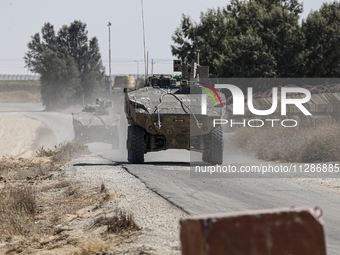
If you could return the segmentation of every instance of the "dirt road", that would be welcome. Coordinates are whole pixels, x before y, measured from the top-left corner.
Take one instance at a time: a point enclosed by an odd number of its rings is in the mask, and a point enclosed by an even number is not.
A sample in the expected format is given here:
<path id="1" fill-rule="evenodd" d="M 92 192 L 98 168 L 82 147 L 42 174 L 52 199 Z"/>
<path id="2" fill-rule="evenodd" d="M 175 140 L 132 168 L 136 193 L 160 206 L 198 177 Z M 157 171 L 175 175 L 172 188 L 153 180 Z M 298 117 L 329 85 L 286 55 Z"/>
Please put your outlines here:
<path id="1" fill-rule="evenodd" d="M 43 106 L 39 103 L 0 103 L 0 157 L 30 157 L 35 155 L 36 150 L 42 146 L 53 149 L 54 146 L 58 143 L 73 139 L 72 118 L 70 114 L 57 113 L 53 112 L 43 112 Z"/>
<path id="2" fill-rule="evenodd" d="M 8 157 L 12 156 L 17 157 L 30 157 L 35 154 L 35 150 L 37 135 L 38 130 L 42 130 L 43 126 L 40 122 L 26 117 L 21 116 L 18 114 L 2 113 L 0 116 L 0 157 Z"/>

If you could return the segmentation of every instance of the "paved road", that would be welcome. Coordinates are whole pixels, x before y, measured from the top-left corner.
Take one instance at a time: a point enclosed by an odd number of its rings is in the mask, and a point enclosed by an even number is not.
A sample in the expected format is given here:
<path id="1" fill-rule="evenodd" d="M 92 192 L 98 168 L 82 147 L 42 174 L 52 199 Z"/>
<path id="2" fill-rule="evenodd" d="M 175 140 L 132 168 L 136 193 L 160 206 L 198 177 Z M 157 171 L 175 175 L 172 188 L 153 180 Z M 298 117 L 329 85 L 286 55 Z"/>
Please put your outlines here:
<path id="1" fill-rule="evenodd" d="M 188 164 L 183 164 L 154 162 L 141 165 L 125 165 L 128 171 L 139 178 L 151 189 L 186 211 L 191 214 L 201 214 L 219 212 L 229 212 L 253 209 L 261 209 L 278 207 L 297 206 L 318 206 L 322 208 L 324 213 L 323 217 L 326 223 L 326 230 L 328 249 L 329 254 L 338 254 L 340 249 L 340 220 L 339 216 L 340 208 L 340 196 L 322 191 L 304 187 L 297 184 L 288 179 L 256 179 L 252 178 L 214 179 L 208 179 L 190 178 Z"/>
<path id="2" fill-rule="evenodd" d="M 91 149 L 100 153 L 100 155 L 113 161 L 120 161 L 129 172 L 141 180 L 152 190 L 190 214 L 201 214 L 221 212 L 233 212 L 237 211 L 263 209 L 294 206 L 321 207 L 323 211 L 323 218 L 325 222 L 326 240 L 327 244 L 328 254 L 339 255 L 340 245 L 340 195 L 309 187 L 298 185 L 293 179 L 285 178 L 194 178 L 190 177 L 190 154 L 184 151 L 174 150 L 146 155 L 146 163 L 141 165 L 126 164 L 126 158 L 118 151 L 106 150 L 98 150 L 98 146 Z M 255 164 L 260 162 L 247 155 L 237 155 L 229 150 L 229 154 L 224 156 L 229 163 Z"/>
<path id="3" fill-rule="evenodd" d="M 329 254 L 339 255 L 340 245 L 340 195 L 320 190 L 302 186 L 290 179 L 230 178 L 203 179 L 190 177 L 189 165 L 190 153 L 176 150 L 150 154 L 146 154 L 146 163 L 141 165 L 131 165 L 126 162 L 126 152 L 124 146 L 124 131 L 121 136 L 122 141 L 120 150 L 112 150 L 110 144 L 96 143 L 89 144 L 90 150 L 112 161 L 121 163 L 127 170 L 145 183 L 149 188 L 187 212 L 191 214 L 198 214 L 218 212 L 226 212 L 292 206 L 319 206 L 323 209 L 326 228 L 326 238 Z M 51 127 L 58 139 L 72 139 L 72 129 L 71 116 L 55 113 L 49 113 L 39 112 L 39 107 L 30 104 L 29 113 L 12 106 L 13 110 L 41 121 Z M 247 155 L 236 155 L 229 152 L 225 160 L 231 163 L 259 163 Z M 11 110 L 11 106 L 0 106 L 0 109 Z"/>

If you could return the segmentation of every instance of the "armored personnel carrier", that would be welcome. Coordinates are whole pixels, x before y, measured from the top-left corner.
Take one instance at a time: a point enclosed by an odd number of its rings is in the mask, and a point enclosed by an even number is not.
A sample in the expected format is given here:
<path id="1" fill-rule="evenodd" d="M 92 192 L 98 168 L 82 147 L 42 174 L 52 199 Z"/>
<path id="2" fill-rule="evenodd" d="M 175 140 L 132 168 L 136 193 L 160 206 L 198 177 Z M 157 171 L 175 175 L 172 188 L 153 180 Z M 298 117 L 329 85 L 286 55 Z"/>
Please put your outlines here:
<path id="1" fill-rule="evenodd" d="M 144 153 L 153 152 L 170 149 L 184 149 L 203 153 L 202 161 L 214 164 L 221 164 L 223 160 L 223 134 L 221 126 L 213 127 L 213 119 L 220 119 L 225 112 L 225 104 L 226 100 L 224 94 L 220 92 L 216 92 L 211 86 L 206 86 L 198 82 L 197 75 L 206 73 L 206 69 L 201 68 L 194 62 L 191 67 L 192 72 L 182 72 L 182 77 L 175 78 L 171 75 L 154 75 L 148 78 L 145 86 L 139 89 L 130 91 L 125 88 L 125 104 L 124 108 L 128 122 L 128 136 L 127 141 L 128 161 L 132 163 L 144 163 Z M 220 99 L 220 104 L 216 104 L 214 97 L 202 97 L 205 93 L 216 96 L 218 95 Z M 201 103 L 203 98 L 205 98 L 204 104 Z M 202 105 L 203 105 L 205 112 L 202 112 Z M 205 70 L 200 72 L 197 70 Z"/>
<path id="2" fill-rule="evenodd" d="M 119 148 L 119 130 L 120 114 L 115 114 L 111 111 L 112 107 L 112 102 L 107 101 L 103 101 L 100 99 L 96 99 L 96 104 L 88 105 L 83 108 L 82 112 L 77 113 L 73 113 L 73 123 L 75 138 L 81 140 L 85 142 L 100 142 L 111 143 L 114 150 Z"/>

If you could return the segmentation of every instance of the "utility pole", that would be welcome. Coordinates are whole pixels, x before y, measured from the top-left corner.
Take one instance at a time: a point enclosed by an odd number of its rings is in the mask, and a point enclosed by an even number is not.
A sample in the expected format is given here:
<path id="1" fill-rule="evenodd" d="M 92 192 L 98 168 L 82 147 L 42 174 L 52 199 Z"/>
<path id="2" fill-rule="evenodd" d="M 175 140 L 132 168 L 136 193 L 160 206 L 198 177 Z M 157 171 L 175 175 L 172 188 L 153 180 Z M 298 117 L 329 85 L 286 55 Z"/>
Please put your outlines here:
<path id="1" fill-rule="evenodd" d="M 153 68 L 154 60 L 152 58 L 152 65 L 151 76 L 153 76 Z"/>
<path id="2" fill-rule="evenodd" d="M 146 73 L 146 79 L 148 79 L 148 71 L 149 59 L 149 55 L 147 50 L 147 60 L 146 64 L 147 62 Z"/>
<path id="3" fill-rule="evenodd" d="M 111 47 L 110 34 L 110 30 L 111 24 L 112 23 L 108 22 L 109 34 L 109 75 L 110 79 L 109 77 L 110 85 L 110 94 L 112 89 L 111 82 L 112 84 L 111 79 Z"/>
<path id="4" fill-rule="evenodd" d="M 200 52 L 201 51 L 197 50 L 197 64 L 199 67 L 199 61 L 200 55 L 199 57 Z M 197 81 L 199 81 L 199 77 L 200 79 L 199 74 L 199 73 L 197 73 Z"/>
<path id="5" fill-rule="evenodd" d="M 135 61 L 137 64 L 137 81 L 139 77 L 139 64 L 138 60 L 135 60 Z"/>

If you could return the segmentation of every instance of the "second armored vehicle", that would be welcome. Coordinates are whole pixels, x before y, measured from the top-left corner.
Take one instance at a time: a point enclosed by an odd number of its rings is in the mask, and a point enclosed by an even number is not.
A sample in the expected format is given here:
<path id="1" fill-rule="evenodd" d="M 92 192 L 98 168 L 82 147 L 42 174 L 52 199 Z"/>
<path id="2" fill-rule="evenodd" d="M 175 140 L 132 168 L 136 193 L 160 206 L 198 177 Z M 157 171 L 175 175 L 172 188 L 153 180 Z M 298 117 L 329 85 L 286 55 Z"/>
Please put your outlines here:
<path id="1" fill-rule="evenodd" d="M 117 149 L 119 148 L 119 129 L 120 115 L 112 113 L 110 110 L 112 107 L 112 103 L 108 101 L 103 101 L 99 99 L 96 99 L 96 104 L 90 105 L 85 106 L 82 112 L 77 113 L 73 113 L 73 123 L 75 138 L 82 140 L 85 142 L 103 142 L 112 144 L 112 148 Z"/>

